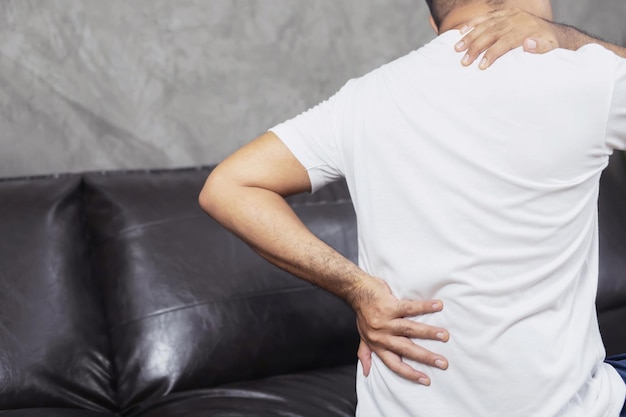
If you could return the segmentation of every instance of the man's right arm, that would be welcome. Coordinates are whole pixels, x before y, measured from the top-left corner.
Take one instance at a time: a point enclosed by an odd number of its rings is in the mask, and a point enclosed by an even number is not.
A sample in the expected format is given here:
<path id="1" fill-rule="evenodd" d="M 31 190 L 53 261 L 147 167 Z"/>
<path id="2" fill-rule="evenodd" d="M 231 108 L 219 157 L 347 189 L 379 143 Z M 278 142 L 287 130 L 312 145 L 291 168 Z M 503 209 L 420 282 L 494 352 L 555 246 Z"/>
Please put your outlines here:
<path id="1" fill-rule="evenodd" d="M 442 369 L 448 366 L 446 359 L 417 345 L 410 338 L 447 341 L 449 336 L 446 330 L 419 323 L 407 318 L 438 312 L 444 307 L 440 301 L 397 300 L 383 281 L 368 274 L 318 238 L 301 221 L 282 197 L 312 189 L 308 173 L 280 139 L 274 133 L 267 133 L 240 149 L 220 164 L 209 176 L 200 194 L 199 200 L 201 207 L 217 221 L 242 239 L 264 258 L 279 267 L 344 299 L 356 311 L 358 328 L 363 342 L 359 351 L 366 374 L 369 348 L 393 371 L 406 378 L 429 386 L 430 381 L 427 375 L 414 369 L 401 360 L 405 358 Z"/>
<path id="2" fill-rule="evenodd" d="M 540 53 L 545 53 L 556 48 L 576 50 L 585 45 L 593 43 L 599 44 L 612 51 L 621 57 L 626 58 L 626 48 L 598 39 L 571 26 L 547 21 L 520 9 L 503 9 L 475 18 L 466 25 L 465 31 L 473 30 L 465 35 L 455 48 L 458 52 L 467 51 L 462 61 L 463 65 L 470 65 L 484 52 L 479 67 L 485 70 L 500 57 L 513 49 L 523 46 L 527 52 Z"/>

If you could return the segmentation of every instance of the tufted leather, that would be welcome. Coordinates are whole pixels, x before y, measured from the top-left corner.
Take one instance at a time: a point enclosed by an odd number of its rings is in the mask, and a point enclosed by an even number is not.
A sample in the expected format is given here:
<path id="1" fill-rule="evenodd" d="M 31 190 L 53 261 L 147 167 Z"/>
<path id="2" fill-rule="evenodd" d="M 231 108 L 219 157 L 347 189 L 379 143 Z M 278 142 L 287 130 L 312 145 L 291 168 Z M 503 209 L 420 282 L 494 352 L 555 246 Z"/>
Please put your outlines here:
<path id="1" fill-rule="evenodd" d="M 612 156 L 609 166 L 603 173 L 599 198 L 600 248 L 600 272 L 597 305 L 600 328 L 608 355 L 626 353 L 626 332 L 623 327 L 626 322 L 626 153 L 617 153 Z"/>
<path id="2" fill-rule="evenodd" d="M 79 177 L 0 181 L 0 409 L 27 407 L 78 407 L 90 410 L 115 409 L 108 341 L 99 288 L 90 278 L 85 233 L 81 219 L 81 183 Z"/>
<path id="3" fill-rule="evenodd" d="M 357 340 L 352 312 L 342 301 L 271 266 L 202 212 L 197 203 L 197 194 L 209 171 L 197 171 L 152 173 L 147 174 L 86 175 L 85 198 L 88 225 L 93 235 L 93 260 L 98 267 L 94 275 L 103 286 L 117 374 L 118 400 L 124 409 L 151 398 L 194 388 L 204 388 L 226 383 L 354 362 Z M 295 209 L 314 232 L 354 258 L 356 233 L 352 207 L 342 187 L 337 184 L 319 195 L 297 197 L 291 200 Z"/>

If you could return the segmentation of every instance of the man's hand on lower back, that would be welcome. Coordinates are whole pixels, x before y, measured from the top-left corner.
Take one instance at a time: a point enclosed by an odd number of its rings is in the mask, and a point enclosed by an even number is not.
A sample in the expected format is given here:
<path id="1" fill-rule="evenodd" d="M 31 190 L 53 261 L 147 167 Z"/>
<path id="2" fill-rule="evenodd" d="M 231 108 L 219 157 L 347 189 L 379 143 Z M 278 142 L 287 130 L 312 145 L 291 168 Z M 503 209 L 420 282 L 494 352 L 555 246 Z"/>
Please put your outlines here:
<path id="1" fill-rule="evenodd" d="M 429 351 L 415 343 L 410 339 L 417 339 L 436 340 L 446 342 L 449 338 L 448 332 L 444 329 L 423 324 L 409 319 L 413 317 L 440 312 L 443 308 L 442 301 L 418 301 L 398 300 L 384 281 L 374 278 L 364 283 L 355 291 L 355 297 L 349 301 L 357 313 L 357 324 L 361 339 L 358 355 L 362 365 L 365 376 L 369 375 L 371 364 L 371 355 L 373 351 L 378 356 L 388 368 L 405 378 L 424 385 L 430 385 L 430 378 L 422 372 L 416 370 L 402 360 L 404 358 L 441 369 L 447 369 L 448 361 L 442 356 Z"/>
<path id="2" fill-rule="evenodd" d="M 561 46 L 559 42 L 559 26 L 519 9 L 505 9 L 492 12 L 486 15 L 474 19 L 467 24 L 462 32 L 466 32 L 472 29 L 454 48 L 459 52 L 467 51 L 462 60 L 462 64 L 466 66 L 470 65 L 478 58 L 481 53 L 485 52 L 478 66 L 482 69 L 486 69 L 500 57 L 513 49 L 523 46 L 527 52 L 540 53 L 545 53 Z"/>

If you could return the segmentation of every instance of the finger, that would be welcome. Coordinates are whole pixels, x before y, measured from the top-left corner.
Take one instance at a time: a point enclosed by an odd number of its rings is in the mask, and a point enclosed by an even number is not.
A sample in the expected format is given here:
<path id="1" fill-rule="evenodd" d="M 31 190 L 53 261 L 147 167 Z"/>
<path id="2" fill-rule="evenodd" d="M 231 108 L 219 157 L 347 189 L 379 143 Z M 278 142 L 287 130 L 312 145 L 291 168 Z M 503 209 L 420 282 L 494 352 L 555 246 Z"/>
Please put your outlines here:
<path id="1" fill-rule="evenodd" d="M 470 38 L 465 42 L 468 42 L 465 56 L 463 57 L 462 64 L 469 67 L 481 54 L 490 52 L 497 45 L 503 46 L 513 42 L 510 41 L 510 30 L 499 24 L 497 24 L 492 27 L 490 27 L 488 32 L 481 33 L 477 32 L 474 38 Z M 474 31 L 466 36 L 474 35 Z M 521 40 L 517 46 L 521 45 Z M 497 59 L 497 55 L 492 58 Z"/>
<path id="2" fill-rule="evenodd" d="M 444 370 L 448 368 L 448 362 L 446 358 L 440 355 L 430 351 L 415 343 L 411 340 L 405 337 L 399 336 L 382 336 L 374 334 L 372 338 L 363 337 L 369 347 L 379 356 L 385 352 L 391 352 L 403 358 L 409 359 L 427 366 L 438 368 Z"/>
<path id="3" fill-rule="evenodd" d="M 486 33 L 481 36 L 474 39 L 464 39 L 466 50 L 466 52 L 461 61 L 462 65 L 468 66 L 474 63 L 482 53 L 490 49 L 499 39 L 499 38 L 491 32 L 490 33 Z M 473 32 L 466 36 L 473 35 Z"/>
<path id="4" fill-rule="evenodd" d="M 455 51 L 460 52 L 467 50 L 470 45 L 483 36 L 487 33 L 490 25 L 485 24 L 485 25 L 477 27 L 467 25 L 463 27 L 461 33 L 464 34 L 463 38 L 455 44 Z"/>
<path id="5" fill-rule="evenodd" d="M 494 11 L 484 15 L 475 17 L 467 22 L 461 30 L 461 34 L 466 36 L 459 42 L 455 45 L 455 49 L 459 52 L 466 50 L 468 47 L 478 39 L 495 30 L 501 30 L 506 26 L 502 24 L 505 20 L 505 15 L 508 13 Z"/>
<path id="6" fill-rule="evenodd" d="M 515 39 L 515 35 L 511 33 L 509 36 L 505 36 L 496 41 L 484 54 L 479 64 L 479 68 L 484 70 L 490 66 L 502 56 L 514 49 L 520 46 L 520 42 Z"/>
<path id="7" fill-rule="evenodd" d="M 392 346 L 389 350 L 402 357 L 425 365 L 443 370 L 448 368 L 449 364 L 446 358 L 440 355 L 434 353 L 418 345 L 406 338 L 400 337 L 392 338 Z"/>
<path id="8" fill-rule="evenodd" d="M 428 387 L 431 383 L 430 377 L 424 373 L 416 370 L 409 365 L 402 361 L 401 357 L 389 351 L 384 351 L 377 354 L 382 361 L 389 369 L 403 378 L 420 384 Z"/>
<path id="9" fill-rule="evenodd" d="M 439 312 L 443 310 L 443 302 L 440 300 L 428 300 L 424 301 L 420 300 L 397 300 L 396 307 L 394 313 L 395 317 L 398 318 L 412 317 Z"/>
<path id="10" fill-rule="evenodd" d="M 418 345 L 409 338 L 405 336 L 397 336 L 383 333 L 379 331 L 371 332 L 366 331 L 361 322 L 357 320 L 357 327 L 362 340 L 366 343 L 367 347 L 379 355 L 383 352 L 390 351 L 398 355 L 426 365 L 442 369 L 447 369 L 448 365 L 448 360 L 444 357 L 434 353 Z M 444 337 L 449 337 L 446 331 Z"/>
<path id="11" fill-rule="evenodd" d="M 363 368 L 363 372 L 365 377 L 369 376 L 371 368 L 371 356 L 372 352 L 368 345 L 361 339 L 358 351 L 357 356 L 360 361 Z"/>
<path id="12" fill-rule="evenodd" d="M 392 321 L 390 331 L 397 336 L 403 336 L 409 338 L 416 339 L 433 340 L 445 342 L 449 341 L 449 332 L 445 329 L 406 319 L 397 319 Z"/>
<path id="13" fill-rule="evenodd" d="M 520 34 L 511 31 L 508 35 L 503 37 L 493 44 L 485 53 L 479 65 L 480 69 L 486 69 L 494 63 L 498 59 L 510 51 L 519 47 Z M 558 46 L 549 40 L 540 38 L 529 38 L 524 40 L 523 45 L 525 51 L 540 54 L 548 52 L 556 48 Z"/>
<path id="14" fill-rule="evenodd" d="M 525 40 L 523 45 L 526 52 L 534 52 L 537 50 L 538 44 L 537 40 L 536 40 L 532 38 L 529 38 Z"/>
<path id="15" fill-rule="evenodd" d="M 461 30 L 461 34 L 465 35 L 461 41 L 455 45 L 455 49 L 459 52 L 463 51 L 480 39 L 483 39 L 489 35 L 492 42 L 504 33 L 511 26 L 507 24 L 507 19 L 512 18 L 506 15 L 510 14 L 496 11 L 495 11 L 485 15 L 476 17 L 466 23 L 466 24 Z"/>
<path id="16" fill-rule="evenodd" d="M 462 64 L 466 66 L 470 65 L 484 52 L 489 50 L 496 42 L 500 41 L 503 37 L 510 36 L 510 32 L 516 28 L 527 26 L 528 14 L 515 9 L 505 9 L 507 10 L 495 11 L 468 22 L 467 26 L 473 26 L 473 30 L 464 37 L 454 48 L 459 52 L 467 50 L 467 54 L 463 57 Z M 486 61 L 482 61 L 482 67 L 486 68 L 500 56 L 488 56 Z M 511 49 L 521 45 L 522 38 L 511 40 Z"/>

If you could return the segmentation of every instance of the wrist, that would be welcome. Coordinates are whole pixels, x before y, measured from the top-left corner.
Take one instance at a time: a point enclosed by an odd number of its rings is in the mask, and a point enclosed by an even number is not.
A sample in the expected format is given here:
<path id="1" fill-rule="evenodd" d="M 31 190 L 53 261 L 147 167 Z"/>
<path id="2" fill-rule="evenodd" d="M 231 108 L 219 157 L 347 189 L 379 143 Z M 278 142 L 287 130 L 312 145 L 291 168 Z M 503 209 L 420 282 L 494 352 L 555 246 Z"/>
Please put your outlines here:
<path id="1" fill-rule="evenodd" d="M 556 34 L 558 46 L 562 48 L 574 51 L 587 44 L 596 42 L 596 39 L 574 27 L 569 25 L 554 23 L 556 30 Z"/>
<path id="2" fill-rule="evenodd" d="M 357 314 L 368 305 L 371 306 L 375 299 L 377 299 L 381 290 L 381 284 L 385 286 L 387 285 L 381 280 L 364 273 L 356 279 L 344 298 L 347 302 Z"/>

